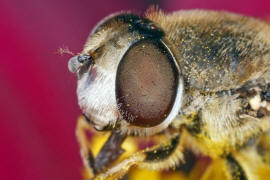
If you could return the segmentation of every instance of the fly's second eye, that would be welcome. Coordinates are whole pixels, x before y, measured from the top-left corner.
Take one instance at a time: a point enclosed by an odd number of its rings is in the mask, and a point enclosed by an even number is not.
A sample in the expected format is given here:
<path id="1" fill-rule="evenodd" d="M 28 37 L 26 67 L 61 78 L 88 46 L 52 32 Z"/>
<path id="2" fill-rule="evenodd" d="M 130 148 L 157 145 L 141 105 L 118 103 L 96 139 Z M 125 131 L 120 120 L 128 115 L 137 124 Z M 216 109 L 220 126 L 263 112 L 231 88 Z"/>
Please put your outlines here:
<path id="1" fill-rule="evenodd" d="M 163 122 L 170 113 L 174 103 L 177 91 L 178 83 L 178 77 L 179 77 L 177 69 L 172 57 L 164 45 L 161 41 L 144 40 L 133 44 L 126 53 L 120 63 L 118 68 L 116 82 L 116 96 L 119 110 L 123 119 L 132 125 L 144 127 L 153 127 Z"/>

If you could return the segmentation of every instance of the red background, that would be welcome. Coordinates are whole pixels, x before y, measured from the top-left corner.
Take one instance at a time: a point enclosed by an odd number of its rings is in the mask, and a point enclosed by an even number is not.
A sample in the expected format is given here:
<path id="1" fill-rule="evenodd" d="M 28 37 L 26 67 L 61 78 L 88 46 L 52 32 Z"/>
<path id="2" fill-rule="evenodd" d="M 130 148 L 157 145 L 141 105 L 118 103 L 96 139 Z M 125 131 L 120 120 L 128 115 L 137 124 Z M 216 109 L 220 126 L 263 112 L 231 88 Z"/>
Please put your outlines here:
<path id="1" fill-rule="evenodd" d="M 259 17 L 267 17 L 270 13 L 270 0 L 264 0 L 179 0 L 149 1 L 139 0 L 135 1 L 119 0 L 104 1 L 99 0 L 93 1 L 89 0 L 71 1 L 49 0 L 19 0 L 15 1 L 1 0 L 0 5 L 0 144 L 0 179 L 7 180 L 80 180 L 81 163 L 78 146 L 75 137 L 74 131 L 77 118 L 80 114 L 75 93 L 76 89 L 76 77 L 67 70 L 67 62 L 70 56 L 61 56 L 56 53 L 59 47 L 67 46 L 71 50 L 76 53 L 80 52 L 91 28 L 101 19 L 110 13 L 122 10 L 132 10 L 141 13 L 153 2 L 159 2 L 161 8 L 168 12 L 175 10 L 200 8 L 226 10 Z"/>

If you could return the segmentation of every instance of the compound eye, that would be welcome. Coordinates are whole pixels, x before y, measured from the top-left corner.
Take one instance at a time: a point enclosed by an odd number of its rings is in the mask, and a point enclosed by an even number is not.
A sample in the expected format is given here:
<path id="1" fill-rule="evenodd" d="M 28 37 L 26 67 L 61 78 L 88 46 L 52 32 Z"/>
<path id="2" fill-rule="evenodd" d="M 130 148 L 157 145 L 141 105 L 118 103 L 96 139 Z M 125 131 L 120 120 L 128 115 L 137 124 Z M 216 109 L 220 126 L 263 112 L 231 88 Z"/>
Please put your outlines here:
<path id="1" fill-rule="evenodd" d="M 144 127 L 153 127 L 163 122 L 169 114 L 173 106 L 176 95 L 178 84 L 179 73 L 173 57 L 165 45 L 159 40 L 143 40 L 132 45 L 123 57 L 118 68 L 116 82 L 116 97 L 120 113 L 125 121 L 132 125 Z"/>

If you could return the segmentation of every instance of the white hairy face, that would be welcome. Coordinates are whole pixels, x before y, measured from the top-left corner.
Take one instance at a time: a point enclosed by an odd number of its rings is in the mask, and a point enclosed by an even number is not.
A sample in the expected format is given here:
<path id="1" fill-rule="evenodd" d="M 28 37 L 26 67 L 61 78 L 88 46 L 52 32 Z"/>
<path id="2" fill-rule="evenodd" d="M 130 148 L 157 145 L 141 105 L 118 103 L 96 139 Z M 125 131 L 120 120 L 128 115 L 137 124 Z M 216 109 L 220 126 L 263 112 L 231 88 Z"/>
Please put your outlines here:
<path id="1" fill-rule="evenodd" d="M 127 50 L 129 45 L 128 38 L 120 37 L 117 41 L 117 47 L 111 42 L 108 43 L 108 41 L 113 35 L 118 36 L 109 29 L 108 30 L 93 36 L 94 37 L 90 37 L 86 43 L 83 53 L 93 52 L 98 48 L 102 47 L 102 54 L 95 60 L 95 64 L 90 67 L 86 73 L 84 73 L 78 81 L 77 92 L 78 99 L 79 105 L 83 112 L 94 124 L 96 129 L 100 129 L 100 130 L 109 125 L 114 125 L 119 117 L 115 95 L 115 83 L 117 68 L 121 58 Z"/>

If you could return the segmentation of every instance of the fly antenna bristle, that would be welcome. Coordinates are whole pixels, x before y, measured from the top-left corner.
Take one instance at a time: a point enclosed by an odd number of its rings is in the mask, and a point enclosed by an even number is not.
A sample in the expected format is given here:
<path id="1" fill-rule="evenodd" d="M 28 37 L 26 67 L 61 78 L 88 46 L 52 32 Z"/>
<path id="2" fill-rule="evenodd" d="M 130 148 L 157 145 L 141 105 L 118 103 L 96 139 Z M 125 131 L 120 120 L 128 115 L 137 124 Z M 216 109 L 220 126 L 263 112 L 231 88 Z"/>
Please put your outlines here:
<path id="1" fill-rule="evenodd" d="M 72 51 L 71 52 L 67 46 L 62 46 L 64 47 L 60 47 L 57 52 L 59 54 L 62 56 L 65 54 L 69 54 L 70 55 L 75 56 L 75 55 Z"/>

